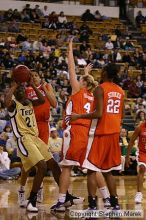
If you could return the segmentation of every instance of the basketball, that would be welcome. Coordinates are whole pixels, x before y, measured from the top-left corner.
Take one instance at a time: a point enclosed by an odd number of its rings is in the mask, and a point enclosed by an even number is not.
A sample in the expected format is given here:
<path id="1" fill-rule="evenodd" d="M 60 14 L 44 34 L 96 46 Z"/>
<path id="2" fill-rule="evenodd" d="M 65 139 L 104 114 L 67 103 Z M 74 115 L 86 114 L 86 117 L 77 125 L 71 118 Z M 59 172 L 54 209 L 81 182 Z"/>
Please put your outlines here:
<path id="1" fill-rule="evenodd" d="M 20 65 L 16 66 L 12 72 L 12 77 L 15 81 L 17 83 L 23 83 L 29 81 L 30 77 L 30 70 L 27 66 L 23 65 Z"/>

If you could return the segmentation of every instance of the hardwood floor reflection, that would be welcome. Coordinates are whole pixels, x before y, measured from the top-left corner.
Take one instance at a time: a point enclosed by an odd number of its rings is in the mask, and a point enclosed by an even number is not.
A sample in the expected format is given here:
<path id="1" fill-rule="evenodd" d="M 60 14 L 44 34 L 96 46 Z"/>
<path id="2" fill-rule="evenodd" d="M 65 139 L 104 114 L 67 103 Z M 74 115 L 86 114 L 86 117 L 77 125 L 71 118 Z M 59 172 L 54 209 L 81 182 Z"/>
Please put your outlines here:
<path id="1" fill-rule="evenodd" d="M 27 213 L 25 209 L 19 208 L 17 202 L 17 190 L 19 185 L 19 181 L 0 181 L 0 220 L 51 220 L 64 219 L 66 220 L 74 218 L 69 218 L 69 210 L 65 213 L 50 213 L 49 207 L 56 201 L 58 193 L 58 187 L 54 182 L 52 178 L 45 178 L 44 183 L 44 200 L 43 204 L 38 205 L 39 207 L 39 214 Z M 134 205 L 134 196 L 136 192 L 136 177 L 121 177 L 116 177 L 118 189 L 118 193 L 121 207 L 121 209 L 136 210 L 144 210 L 144 218 L 140 219 L 146 219 L 146 181 L 144 184 L 144 199 L 142 205 Z M 85 201 L 83 205 L 74 206 L 70 209 L 84 210 L 87 206 L 87 198 L 86 181 L 86 177 L 72 177 L 72 183 L 70 188 L 70 192 L 76 195 L 85 197 Z M 103 210 L 103 204 L 102 199 L 98 191 L 97 193 L 98 197 L 98 208 Z M 31 188 L 32 182 L 32 177 L 28 181 L 26 188 L 26 194 L 28 194 Z"/>

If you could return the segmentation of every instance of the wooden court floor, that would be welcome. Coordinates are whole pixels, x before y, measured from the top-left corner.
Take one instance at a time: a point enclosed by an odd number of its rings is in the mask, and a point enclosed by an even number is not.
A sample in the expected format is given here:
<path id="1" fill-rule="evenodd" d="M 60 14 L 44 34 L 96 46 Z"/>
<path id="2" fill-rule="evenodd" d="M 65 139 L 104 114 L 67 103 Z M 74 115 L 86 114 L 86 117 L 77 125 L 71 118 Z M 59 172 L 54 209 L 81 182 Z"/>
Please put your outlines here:
<path id="1" fill-rule="evenodd" d="M 74 218 L 68 216 L 69 214 L 69 210 L 65 213 L 50 213 L 49 207 L 56 201 L 58 193 L 58 188 L 54 181 L 51 177 L 44 178 L 44 202 L 39 205 L 39 214 L 27 213 L 25 209 L 19 208 L 17 201 L 17 191 L 19 184 L 19 180 L 11 181 L 0 181 L 0 220 L 51 220 L 64 219 L 66 220 Z M 144 199 L 142 205 L 134 205 L 134 197 L 136 190 L 136 177 L 126 177 L 120 176 L 122 177 L 116 177 L 117 184 L 118 188 L 118 192 L 121 209 L 136 210 L 144 210 L 144 218 L 135 218 L 136 219 L 146 219 L 146 181 L 144 184 Z M 76 195 L 85 197 L 85 201 L 83 205 L 74 206 L 70 209 L 75 209 L 82 210 L 87 208 L 87 198 L 86 181 L 86 177 L 72 177 L 71 182 L 70 192 Z M 98 208 L 103 210 L 103 203 L 99 192 L 97 192 L 98 197 Z M 26 194 L 28 194 L 31 187 L 32 181 L 32 177 L 28 181 L 26 189 Z M 128 219 L 126 218 L 120 218 L 123 219 Z M 104 219 L 103 217 L 99 219 Z"/>

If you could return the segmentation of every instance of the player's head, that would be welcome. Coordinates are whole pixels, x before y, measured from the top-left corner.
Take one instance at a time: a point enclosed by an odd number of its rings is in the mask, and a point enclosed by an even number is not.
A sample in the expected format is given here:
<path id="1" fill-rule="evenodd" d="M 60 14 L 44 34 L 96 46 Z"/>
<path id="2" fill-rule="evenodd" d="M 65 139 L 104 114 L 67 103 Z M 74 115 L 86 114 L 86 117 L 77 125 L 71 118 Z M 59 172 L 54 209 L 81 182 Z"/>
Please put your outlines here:
<path id="1" fill-rule="evenodd" d="M 104 67 L 101 73 L 101 81 L 113 81 L 117 78 L 119 70 L 119 69 L 116 64 L 110 63 Z"/>
<path id="2" fill-rule="evenodd" d="M 80 79 L 80 84 L 81 88 L 86 88 L 90 91 L 92 92 L 97 85 L 97 83 L 94 79 L 93 76 L 89 75 L 83 75 L 85 76 L 81 76 Z"/>
<path id="3" fill-rule="evenodd" d="M 31 71 L 31 75 L 33 79 L 35 86 L 39 86 L 41 83 L 41 79 L 39 75 L 36 71 L 32 70 L 34 71 Z"/>
<path id="4" fill-rule="evenodd" d="M 17 101 L 18 100 L 20 102 L 24 101 L 26 99 L 26 95 L 25 88 L 23 85 L 19 85 L 15 91 L 14 95 Z"/>

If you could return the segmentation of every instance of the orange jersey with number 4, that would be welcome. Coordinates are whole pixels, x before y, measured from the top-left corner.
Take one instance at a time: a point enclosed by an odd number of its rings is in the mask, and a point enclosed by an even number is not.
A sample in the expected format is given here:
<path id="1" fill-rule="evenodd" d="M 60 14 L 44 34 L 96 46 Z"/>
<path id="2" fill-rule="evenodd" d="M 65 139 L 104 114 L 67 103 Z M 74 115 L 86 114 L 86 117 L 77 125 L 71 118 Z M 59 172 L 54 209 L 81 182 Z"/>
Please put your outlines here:
<path id="1" fill-rule="evenodd" d="M 79 114 L 83 114 L 93 112 L 94 108 L 93 107 L 94 99 L 93 94 L 86 89 L 87 88 L 81 88 L 80 91 L 73 95 L 71 95 L 67 103 L 65 114 L 66 115 L 71 115 L 72 113 Z M 72 125 L 82 125 L 88 127 L 90 126 L 91 120 L 85 119 L 79 119 L 75 121 L 70 123 Z"/>
<path id="2" fill-rule="evenodd" d="M 121 121 L 123 113 L 124 97 L 124 92 L 121 87 L 111 82 L 106 82 L 100 85 L 100 86 L 103 90 L 103 113 L 101 118 L 98 122 L 97 127 L 95 133 L 95 135 L 105 135 L 117 133 L 120 133 L 120 129 Z"/>

